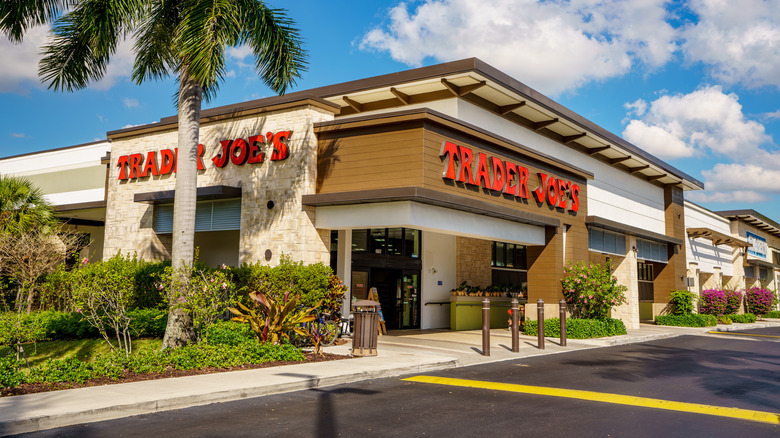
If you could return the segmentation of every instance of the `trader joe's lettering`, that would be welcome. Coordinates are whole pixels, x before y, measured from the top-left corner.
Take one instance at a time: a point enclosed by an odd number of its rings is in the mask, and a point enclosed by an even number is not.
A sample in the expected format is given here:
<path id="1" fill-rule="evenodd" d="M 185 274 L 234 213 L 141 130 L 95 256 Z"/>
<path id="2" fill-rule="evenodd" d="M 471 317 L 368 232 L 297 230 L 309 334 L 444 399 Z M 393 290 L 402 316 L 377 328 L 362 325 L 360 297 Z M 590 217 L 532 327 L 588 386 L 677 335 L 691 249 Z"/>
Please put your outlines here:
<path id="1" fill-rule="evenodd" d="M 444 160 L 443 178 L 470 185 L 476 186 L 522 198 L 529 198 L 529 173 L 528 169 L 513 162 L 479 152 L 475 153 L 469 148 L 445 141 L 442 146 L 440 155 Z M 567 209 L 576 213 L 579 209 L 579 194 L 580 186 L 571 182 L 540 172 L 537 174 L 539 185 L 533 192 L 538 203 L 542 204 L 546 203 L 554 208 Z"/>
<path id="2" fill-rule="evenodd" d="M 289 148 L 287 143 L 292 131 L 280 131 L 276 133 L 270 132 L 265 133 L 266 143 L 263 135 L 250 136 L 246 140 L 242 138 L 220 141 L 219 153 L 211 159 L 217 168 L 223 168 L 230 162 L 237 165 L 262 163 L 265 156 L 263 150 L 267 148 L 272 149 L 269 161 L 276 161 L 285 160 L 289 155 Z M 120 156 L 117 160 L 117 166 L 120 170 L 118 179 L 123 180 L 176 173 L 176 165 L 178 148 L 174 149 L 163 149 L 159 151 L 150 151 L 145 155 L 140 153 Z M 203 159 L 204 149 L 203 144 L 198 144 L 198 170 L 205 170 Z"/>

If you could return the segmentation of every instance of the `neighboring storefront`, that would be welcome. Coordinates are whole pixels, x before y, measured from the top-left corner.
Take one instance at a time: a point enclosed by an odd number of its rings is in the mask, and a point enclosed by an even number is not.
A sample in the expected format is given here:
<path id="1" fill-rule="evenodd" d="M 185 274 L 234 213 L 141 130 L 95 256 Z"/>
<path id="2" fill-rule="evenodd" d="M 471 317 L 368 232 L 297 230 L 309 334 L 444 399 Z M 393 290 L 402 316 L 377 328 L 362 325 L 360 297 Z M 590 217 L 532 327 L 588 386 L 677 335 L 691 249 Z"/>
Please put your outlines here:
<path id="1" fill-rule="evenodd" d="M 749 288 L 755 286 L 762 286 L 772 290 L 777 290 L 780 285 L 780 224 L 753 210 L 731 210 L 715 212 L 730 220 L 731 233 L 745 240 L 748 246 L 735 252 L 733 265 L 734 275 L 740 279 L 735 288 Z"/>
<path id="2" fill-rule="evenodd" d="M 59 216 L 74 231 L 82 234 L 92 243 L 82 252 L 81 257 L 99 261 L 103 256 L 104 226 L 105 216 L 108 154 L 111 148 L 109 141 L 100 141 L 85 144 L 8 157 L 0 158 L 0 174 L 21 177 L 28 179 L 45 194 L 46 200 L 53 205 Z"/>
<path id="3" fill-rule="evenodd" d="M 200 259 L 210 264 L 277 263 L 283 253 L 307 263 L 328 262 L 350 288 L 350 300 L 365 298 L 376 292 L 389 328 L 448 328 L 451 323 L 451 308 L 457 304 L 449 292 L 463 283 L 474 286 L 514 284 L 532 307 L 540 297 L 548 305 L 547 314 L 556 315 L 564 267 L 579 261 L 610 262 L 620 282 L 628 286 L 628 303 L 612 312 L 630 327 L 638 327 L 641 311 L 649 319 L 665 305 L 670 291 L 686 287 L 688 237 L 682 191 L 702 189 L 703 184 L 475 58 L 202 111 L 196 240 Z M 146 258 L 170 258 L 177 133 L 175 116 L 156 123 L 109 132 L 110 150 L 104 212 L 105 232 L 103 256 L 132 251 Z"/>

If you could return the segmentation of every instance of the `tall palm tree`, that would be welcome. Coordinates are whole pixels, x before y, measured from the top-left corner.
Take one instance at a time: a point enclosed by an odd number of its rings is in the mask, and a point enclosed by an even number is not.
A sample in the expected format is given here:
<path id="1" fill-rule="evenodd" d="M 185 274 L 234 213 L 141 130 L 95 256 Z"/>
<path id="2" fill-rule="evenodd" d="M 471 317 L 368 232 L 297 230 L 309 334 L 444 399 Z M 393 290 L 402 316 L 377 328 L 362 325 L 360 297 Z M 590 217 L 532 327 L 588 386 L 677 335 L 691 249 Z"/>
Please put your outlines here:
<path id="1" fill-rule="evenodd" d="M 45 232 L 53 229 L 57 223 L 57 219 L 52 207 L 44 198 L 42 191 L 25 178 L 4 175 L 0 175 L 0 238 L 28 231 L 34 228 L 40 228 Z"/>
<path id="2" fill-rule="evenodd" d="M 131 78 L 138 84 L 150 79 L 159 79 L 174 75 L 178 81 L 178 159 L 175 191 L 172 259 L 174 271 L 173 296 L 180 296 L 187 284 L 194 255 L 194 232 L 197 166 L 201 101 L 214 97 L 225 75 L 225 49 L 245 45 L 251 48 L 259 77 L 275 92 L 282 94 L 304 70 L 306 57 L 298 31 L 282 10 L 270 9 L 262 0 L 14 0 L 0 2 L 0 31 L 14 41 L 20 41 L 27 29 L 33 25 L 54 21 L 54 38 L 44 49 L 39 71 L 42 80 L 55 90 L 78 90 L 103 77 L 110 58 L 120 41 L 131 35 L 135 38 L 135 61 Z M 195 339 L 191 317 L 181 307 L 172 302 L 162 348 L 185 345 Z"/>

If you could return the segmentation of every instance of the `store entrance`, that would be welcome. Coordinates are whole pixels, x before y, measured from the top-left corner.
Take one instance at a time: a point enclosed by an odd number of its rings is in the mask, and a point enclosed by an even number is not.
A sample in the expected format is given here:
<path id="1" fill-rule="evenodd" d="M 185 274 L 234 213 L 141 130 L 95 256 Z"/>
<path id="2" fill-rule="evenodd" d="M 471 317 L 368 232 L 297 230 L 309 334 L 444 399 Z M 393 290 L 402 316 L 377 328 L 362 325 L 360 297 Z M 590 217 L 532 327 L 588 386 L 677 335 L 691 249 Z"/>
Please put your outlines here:
<path id="1" fill-rule="evenodd" d="M 375 287 L 380 304 L 387 329 L 411 329 L 420 328 L 420 304 L 421 300 L 419 284 L 420 280 L 420 270 L 378 268 L 367 268 L 353 271 L 353 278 L 367 278 L 368 291 Z"/>

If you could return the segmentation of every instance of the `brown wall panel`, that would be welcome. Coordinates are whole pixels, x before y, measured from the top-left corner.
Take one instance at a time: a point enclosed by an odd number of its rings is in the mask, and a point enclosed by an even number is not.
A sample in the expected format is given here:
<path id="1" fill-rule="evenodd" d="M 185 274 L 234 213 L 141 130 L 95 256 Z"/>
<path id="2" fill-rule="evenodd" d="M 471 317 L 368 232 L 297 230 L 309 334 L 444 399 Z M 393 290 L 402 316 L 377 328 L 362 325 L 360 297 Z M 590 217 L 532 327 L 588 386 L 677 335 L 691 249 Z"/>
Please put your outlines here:
<path id="1" fill-rule="evenodd" d="M 563 275 L 563 266 L 561 262 L 563 244 L 561 233 L 556 233 L 556 228 L 548 227 L 546 231 L 546 246 L 529 246 L 527 250 L 528 258 L 528 303 L 535 303 L 540 297 L 548 304 L 554 304 L 563 297 L 560 281 Z"/>

